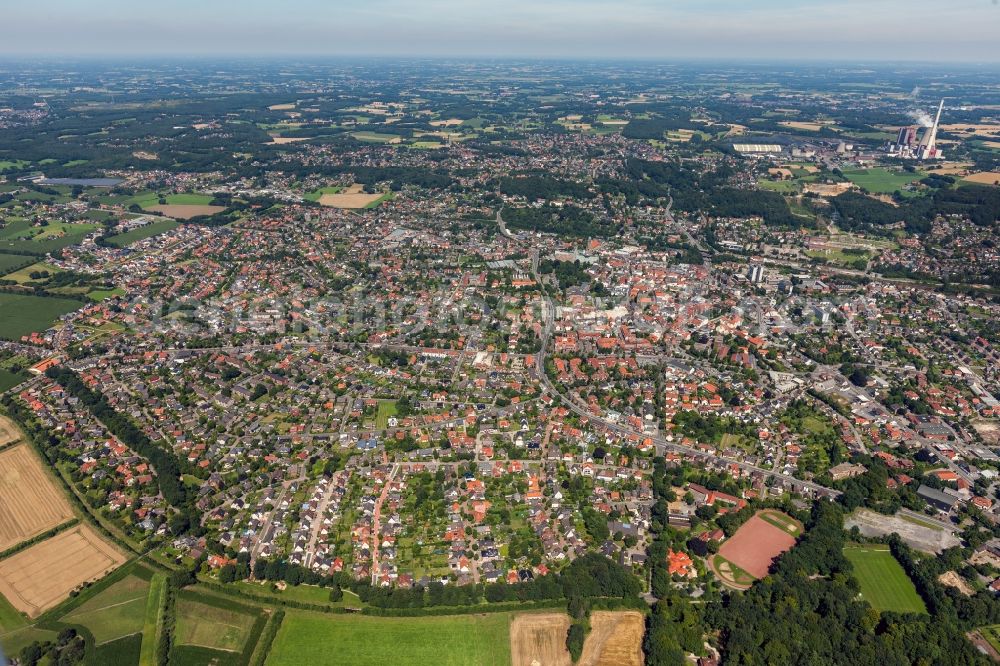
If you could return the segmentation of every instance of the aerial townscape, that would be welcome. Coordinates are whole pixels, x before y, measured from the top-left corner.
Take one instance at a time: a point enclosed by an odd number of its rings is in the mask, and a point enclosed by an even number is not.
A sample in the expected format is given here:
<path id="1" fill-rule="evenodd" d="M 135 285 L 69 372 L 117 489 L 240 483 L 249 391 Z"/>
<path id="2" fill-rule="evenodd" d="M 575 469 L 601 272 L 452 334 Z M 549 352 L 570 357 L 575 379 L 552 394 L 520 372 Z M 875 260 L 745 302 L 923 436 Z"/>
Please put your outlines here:
<path id="1" fill-rule="evenodd" d="M 977 664 L 1000 662 L 1000 70 L 996 65 L 643 60 L 275 57 L 263 59 L 216 57 L 157 60 L 12 58 L 0 61 L 0 657 L 20 665 L 279 666 L 322 664 L 476 665 Z"/>

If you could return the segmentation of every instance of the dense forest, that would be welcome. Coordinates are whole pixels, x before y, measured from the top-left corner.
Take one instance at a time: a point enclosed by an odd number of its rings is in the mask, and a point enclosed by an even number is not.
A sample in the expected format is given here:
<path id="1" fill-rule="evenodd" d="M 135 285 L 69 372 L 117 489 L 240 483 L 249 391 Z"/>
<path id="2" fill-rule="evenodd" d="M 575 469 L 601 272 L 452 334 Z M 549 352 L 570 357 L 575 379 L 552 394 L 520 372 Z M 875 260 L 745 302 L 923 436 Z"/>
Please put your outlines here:
<path id="1" fill-rule="evenodd" d="M 908 232 L 925 233 L 930 230 L 931 223 L 936 216 L 956 214 L 968 217 L 975 224 L 985 227 L 995 225 L 1000 218 L 1000 188 L 974 185 L 953 188 L 949 187 L 937 189 L 930 195 L 901 200 L 897 206 L 877 200 L 857 192 L 845 192 L 831 200 L 839 216 L 838 226 L 850 230 L 876 231 L 903 222 Z"/>
<path id="2" fill-rule="evenodd" d="M 513 196 L 521 196 L 531 201 L 543 199 L 548 200 L 563 198 L 590 199 L 596 196 L 584 184 L 545 175 L 524 175 L 526 176 L 507 177 L 500 179 L 497 187 L 501 193 Z"/>

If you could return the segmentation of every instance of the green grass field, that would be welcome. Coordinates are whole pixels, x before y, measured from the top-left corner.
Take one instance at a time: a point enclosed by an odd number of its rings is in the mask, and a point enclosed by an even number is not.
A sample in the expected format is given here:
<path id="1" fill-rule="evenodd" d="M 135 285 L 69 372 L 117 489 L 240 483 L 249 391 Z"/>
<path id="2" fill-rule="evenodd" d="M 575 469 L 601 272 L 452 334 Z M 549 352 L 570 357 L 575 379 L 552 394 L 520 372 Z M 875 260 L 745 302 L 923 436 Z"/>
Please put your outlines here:
<path id="1" fill-rule="evenodd" d="M 0 275 L 4 276 L 7 274 L 35 261 L 34 257 L 24 255 L 6 254 L 0 254 Z"/>
<path id="2" fill-rule="evenodd" d="M 0 160 L 0 172 L 11 170 L 19 170 L 24 168 L 31 163 L 23 160 Z"/>
<path id="3" fill-rule="evenodd" d="M 135 242 L 175 229 L 179 224 L 173 220 L 159 220 L 138 228 L 133 229 L 124 233 L 113 236 L 106 239 L 107 243 L 115 247 L 122 248 L 127 246 Z"/>
<path id="4" fill-rule="evenodd" d="M 392 192 L 386 192 L 377 199 L 369 203 L 364 206 L 365 209 L 369 209 L 376 208 L 384 202 L 393 199 L 394 195 Z"/>
<path id="5" fill-rule="evenodd" d="M 795 192 L 799 190 L 795 182 L 790 180 L 761 180 L 757 182 L 761 189 L 784 193 Z"/>
<path id="6" fill-rule="evenodd" d="M 766 510 L 759 513 L 759 517 L 766 522 L 793 536 L 797 536 L 802 533 L 803 525 L 784 513 L 777 511 Z"/>
<path id="7" fill-rule="evenodd" d="M 50 276 L 64 271 L 57 267 L 45 262 L 37 262 L 3 276 L 4 279 L 14 281 L 20 284 L 34 280 L 29 275 L 34 272 L 48 272 Z M 43 277 L 40 281 L 46 281 Z"/>
<path id="8" fill-rule="evenodd" d="M 6 598 L 0 595 L 0 645 L 7 656 L 12 657 L 17 655 L 21 649 L 36 640 L 42 641 L 51 639 L 57 632 L 38 629 L 30 625 L 26 618 L 10 605 Z"/>
<path id="9" fill-rule="evenodd" d="M 108 298 L 124 295 L 126 293 L 124 289 L 118 288 L 112 289 L 99 289 L 91 291 L 86 296 L 97 303 Z"/>
<path id="10" fill-rule="evenodd" d="M 396 405 L 396 401 L 392 400 L 387 400 L 378 402 L 378 409 L 376 419 L 376 427 L 379 429 L 384 429 L 388 427 L 388 419 L 392 416 L 396 415 L 397 411 Z"/>
<path id="11" fill-rule="evenodd" d="M 82 304 L 78 301 L 60 298 L 49 298 L 23 294 L 0 293 L 0 338 L 19 340 L 21 336 L 46 330 L 62 315 L 80 308 Z"/>
<path id="12" fill-rule="evenodd" d="M 926 177 L 926 173 L 920 172 L 909 173 L 904 171 L 896 172 L 881 168 L 868 169 L 844 171 L 843 175 L 854 183 L 870 192 L 890 194 L 897 190 L 901 190 L 910 183 Z"/>
<path id="13" fill-rule="evenodd" d="M 97 229 L 100 225 L 92 223 L 74 223 L 52 222 L 44 227 L 32 226 L 27 220 L 19 220 L 8 224 L 0 230 L 0 250 L 39 254 L 52 253 L 79 242 L 88 234 Z"/>
<path id="14" fill-rule="evenodd" d="M 11 605 L 3 595 L 0 595 L 0 637 L 9 633 L 27 626 L 29 621 Z"/>
<path id="15" fill-rule="evenodd" d="M 355 615 L 328 615 L 306 611 L 288 610 L 266 662 L 267 666 L 298 666 L 302 664 L 330 663 L 331 655 L 336 655 L 336 663 L 341 666 L 383 664 L 422 666 L 428 664 L 439 666 L 508 666 L 511 662 L 509 633 L 510 613 L 477 615 L 399 618 L 383 618 Z"/>
<path id="16" fill-rule="evenodd" d="M 176 607 L 176 621 L 175 639 L 177 644 L 235 652 L 242 652 L 249 637 L 256 618 L 249 614 L 204 603 L 182 593 L 178 597 Z"/>
<path id="17" fill-rule="evenodd" d="M 137 205 L 144 209 L 147 209 L 159 205 L 159 200 L 162 195 L 165 200 L 167 205 L 208 205 L 213 199 L 212 195 L 186 193 L 178 194 L 162 194 L 155 192 L 142 192 L 123 200 L 119 200 L 110 198 L 106 201 L 120 203 L 126 207 Z"/>
<path id="18" fill-rule="evenodd" d="M 328 186 L 313 191 L 304 195 L 304 199 L 313 202 L 318 202 L 323 194 L 337 194 L 345 188 L 338 186 Z"/>
<path id="19" fill-rule="evenodd" d="M 365 131 L 351 132 L 351 136 L 360 141 L 383 143 L 387 143 L 399 140 L 401 136 L 393 134 Z"/>
<path id="20" fill-rule="evenodd" d="M 902 613 L 926 613 L 925 605 L 917 593 L 914 585 L 887 546 L 850 544 L 844 549 L 844 554 L 854 567 L 854 574 L 860 583 L 862 597 L 879 611 L 892 611 Z"/>
<path id="21" fill-rule="evenodd" d="M 281 599 L 306 603 L 328 605 L 332 607 L 362 608 L 365 604 L 350 590 L 343 590 L 343 600 L 336 602 L 329 602 L 330 589 L 313 585 L 289 585 L 283 590 L 272 590 L 270 584 L 261 584 L 244 581 L 233 584 L 250 595 L 266 599 L 268 598 Z"/>
<path id="22" fill-rule="evenodd" d="M 980 628 L 979 631 L 995 650 L 1000 651 L 1000 625 L 993 625 Z"/>
<path id="23" fill-rule="evenodd" d="M 134 666 L 139 662 L 142 637 L 138 634 L 133 634 L 120 639 L 96 646 L 91 656 L 86 663 L 104 666 Z"/>
<path id="24" fill-rule="evenodd" d="M 0 369 L 0 392 L 3 392 L 19 384 L 27 379 L 27 377 L 23 375 L 13 373 L 5 369 Z"/>
<path id="25" fill-rule="evenodd" d="M 728 580 L 723 580 L 724 584 L 730 582 L 737 586 L 750 586 L 758 579 L 721 555 L 715 554 L 712 560 L 712 565 L 716 571 L 722 576 L 728 578 Z M 724 572 L 725 567 L 722 565 L 728 565 L 729 570 L 728 574 Z"/>
<path id="26" fill-rule="evenodd" d="M 88 600 L 61 619 L 64 623 L 80 624 L 88 628 L 93 635 L 98 645 L 141 632 L 144 626 L 144 616 L 150 583 L 136 576 L 129 575 Z"/>
<path id="27" fill-rule="evenodd" d="M 854 254 L 846 253 L 841 250 L 806 250 L 805 254 L 810 257 L 825 260 L 830 263 L 846 266 L 861 266 L 866 265 L 871 256 L 867 252 L 863 254 Z"/>
<path id="28" fill-rule="evenodd" d="M 151 580 L 143 616 L 142 638 L 139 656 L 139 666 L 156 666 L 156 657 L 157 631 L 162 621 L 162 616 L 164 608 L 164 596 L 166 592 L 167 579 L 165 574 L 155 574 Z"/>

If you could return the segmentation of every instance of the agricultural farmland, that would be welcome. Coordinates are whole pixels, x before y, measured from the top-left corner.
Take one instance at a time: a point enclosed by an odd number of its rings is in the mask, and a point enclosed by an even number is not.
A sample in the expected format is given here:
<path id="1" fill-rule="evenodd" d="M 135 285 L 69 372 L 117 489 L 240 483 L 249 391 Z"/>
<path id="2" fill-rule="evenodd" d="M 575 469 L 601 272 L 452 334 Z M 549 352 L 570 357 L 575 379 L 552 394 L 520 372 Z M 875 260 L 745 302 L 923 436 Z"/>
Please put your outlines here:
<path id="1" fill-rule="evenodd" d="M 15 340 L 33 332 L 41 332 L 52 326 L 62 315 L 73 311 L 82 307 L 82 303 L 74 300 L 52 297 L 43 297 L 25 294 L 0 293 L 0 338 Z"/>
<path id="2" fill-rule="evenodd" d="M 129 635 L 140 633 L 143 629 L 145 607 L 150 588 L 150 582 L 134 574 L 130 574 L 114 583 L 76 608 L 59 620 L 64 623 L 84 625 L 93 634 L 96 644 L 101 644 L 119 639 Z"/>
<path id="3" fill-rule="evenodd" d="M 590 617 L 591 629 L 586 638 L 578 666 L 639 666 L 643 663 L 642 642 L 645 629 L 645 617 L 637 611 L 594 611 Z M 511 623 L 510 634 L 512 666 L 531 666 L 536 663 L 557 666 L 569 666 L 573 663 L 566 646 L 566 635 L 570 622 L 570 617 L 563 613 L 535 613 L 517 615 Z"/>
<path id="4" fill-rule="evenodd" d="M 860 187 L 874 193 L 889 194 L 902 189 L 909 184 L 927 176 L 921 172 L 892 171 L 882 168 L 843 171 L 844 176 Z"/>
<path id="5" fill-rule="evenodd" d="M 8 254 L 0 254 L 0 275 L 5 275 L 26 265 L 29 265 L 35 261 L 35 258 L 26 255 Z"/>
<path id="6" fill-rule="evenodd" d="M 371 194 L 364 192 L 362 186 L 356 184 L 335 193 L 322 193 L 317 200 L 320 205 L 345 209 L 359 209 L 372 207 L 384 199 L 388 197 L 388 194 L 376 193 Z"/>
<path id="7" fill-rule="evenodd" d="M 0 416 L 0 447 L 10 444 L 17 441 L 21 438 L 21 433 L 13 421 L 4 416 Z"/>
<path id="8" fill-rule="evenodd" d="M 887 546 L 867 544 L 850 544 L 844 549 L 844 554 L 854 567 L 854 575 L 859 581 L 862 597 L 879 611 L 890 611 L 902 613 L 926 613 L 926 608 L 914 585 Z"/>
<path id="9" fill-rule="evenodd" d="M 53 482 L 32 449 L 25 443 L 0 451 L 0 552 L 69 520 L 73 515 L 71 507 L 60 489 Z M 0 440 L 4 439 L 2 432 L 7 431 L 9 426 L 0 423 Z"/>
<path id="10" fill-rule="evenodd" d="M 159 220 L 120 234 L 107 238 L 105 242 L 115 247 L 122 248 L 144 239 L 170 231 L 178 226 L 177 222 L 170 220 Z"/>
<path id="11" fill-rule="evenodd" d="M 337 654 L 337 663 L 343 666 L 386 664 L 402 666 L 421 666 L 432 663 L 441 666 L 506 666 L 511 663 L 509 629 L 510 613 L 427 617 L 386 618 L 357 615 L 327 615 L 313 612 L 289 610 L 276 637 L 266 664 L 270 666 L 298 666 L 302 664 L 329 663 L 330 654 Z"/>
<path id="12" fill-rule="evenodd" d="M 0 250 L 18 253 L 41 255 L 52 253 L 79 242 L 101 226 L 93 223 L 77 223 L 51 222 L 44 226 L 34 226 L 26 220 L 18 220 L 8 224 L 0 230 Z"/>
<path id="13" fill-rule="evenodd" d="M 177 625 L 176 630 L 176 641 L 178 645 L 187 645 L 225 651 L 237 652 L 242 650 L 248 638 L 255 619 L 251 614 L 210 605 L 189 594 L 181 593 L 176 604 Z"/>
<path id="14" fill-rule="evenodd" d="M 98 534 L 87 525 L 81 524 L 0 561 L 0 593 L 18 610 L 34 617 L 65 599 L 69 593 L 84 583 L 95 580 L 121 565 L 127 559 L 117 549 L 102 540 Z"/>
<path id="15" fill-rule="evenodd" d="M 510 632 L 511 651 L 513 666 L 531 666 L 535 664 L 550 664 L 554 666 L 569 666 L 571 662 L 565 641 L 570 622 L 569 616 L 563 613 L 518 614 L 511 623 Z"/>

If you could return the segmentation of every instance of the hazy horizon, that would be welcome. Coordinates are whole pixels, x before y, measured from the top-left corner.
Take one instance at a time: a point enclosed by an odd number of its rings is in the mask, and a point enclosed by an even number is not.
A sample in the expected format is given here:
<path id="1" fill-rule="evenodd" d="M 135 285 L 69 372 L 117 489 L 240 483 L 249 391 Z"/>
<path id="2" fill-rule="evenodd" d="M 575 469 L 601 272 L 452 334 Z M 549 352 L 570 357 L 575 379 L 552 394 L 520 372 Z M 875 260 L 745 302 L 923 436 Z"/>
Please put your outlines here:
<path id="1" fill-rule="evenodd" d="M 786 1 L 676 0 L 668 4 L 651 0 L 628 0 L 616 4 L 591 0 L 517 1 L 478 7 L 455 0 L 370 0 L 362 5 L 347 6 L 314 0 L 276 3 L 259 0 L 201 2 L 173 0 L 150 5 L 119 0 L 52 0 L 46 4 L 12 6 L 2 11 L 9 30 L 0 51 L 2 57 L 185 57 L 189 56 L 502 58 L 626 60 L 698 60 L 940 62 L 999 63 L 1000 6 L 996 0 L 957 0 L 944 7 L 937 2 L 897 0 Z"/>

